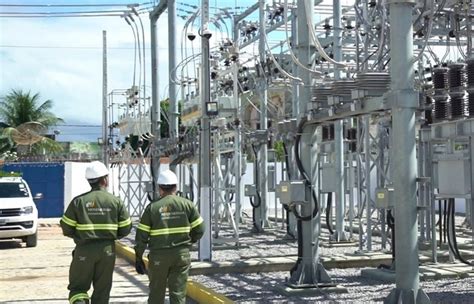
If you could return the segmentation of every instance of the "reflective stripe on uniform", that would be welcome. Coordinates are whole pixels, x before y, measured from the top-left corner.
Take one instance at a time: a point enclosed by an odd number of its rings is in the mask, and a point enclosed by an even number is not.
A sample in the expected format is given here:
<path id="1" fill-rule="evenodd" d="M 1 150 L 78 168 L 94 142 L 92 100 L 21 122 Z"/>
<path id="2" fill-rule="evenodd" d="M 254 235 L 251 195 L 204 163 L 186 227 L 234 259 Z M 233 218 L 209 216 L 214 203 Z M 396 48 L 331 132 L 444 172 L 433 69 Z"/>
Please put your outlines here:
<path id="1" fill-rule="evenodd" d="M 64 215 L 63 214 L 62 220 L 64 223 L 70 226 L 75 227 L 77 226 L 77 221 L 75 221 L 71 219 Z"/>
<path id="2" fill-rule="evenodd" d="M 189 233 L 191 229 L 191 227 L 187 226 L 189 227 L 181 227 L 171 228 L 167 228 L 152 230 L 150 231 L 150 235 L 152 236 L 163 235 L 174 234 L 185 233 Z"/>
<path id="3" fill-rule="evenodd" d="M 87 293 L 80 293 L 76 294 L 69 299 L 69 301 L 71 304 L 78 300 L 85 299 L 89 299 L 89 297 Z"/>
<path id="4" fill-rule="evenodd" d="M 116 224 L 77 224 L 76 230 L 116 230 L 118 229 L 118 225 Z"/>
<path id="5" fill-rule="evenodd" d="M 137 228 L 138 229 L 146 232 L 150 232 L 151 231 L 151 227 L 141 223 L 140 222 Z"/>
<path id="6" fill-rule="evenodd" d="M 131 219 L 129 218 L 126 220 L 122 221 L 118 223 L 118 227 L 120 228 L 125 227 L 131 224 Z"/>
<path id="7" fill-rule="evenodd" d="M 200 217 L 194 221 L 190 224 L 191 226 L 191 228 L 193 228 L 201 224 L 202 222 L 203 224 L 203 219 L 204 218 Z"/>

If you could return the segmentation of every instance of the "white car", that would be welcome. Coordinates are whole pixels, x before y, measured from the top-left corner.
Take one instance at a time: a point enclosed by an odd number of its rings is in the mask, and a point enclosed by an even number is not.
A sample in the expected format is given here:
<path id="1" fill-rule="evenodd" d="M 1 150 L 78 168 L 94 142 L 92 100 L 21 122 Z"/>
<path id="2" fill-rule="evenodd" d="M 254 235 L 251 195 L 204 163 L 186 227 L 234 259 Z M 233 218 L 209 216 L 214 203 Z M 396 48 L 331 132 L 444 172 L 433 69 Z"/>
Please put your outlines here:
<path id="1" fill-rule="evenodd" d="M 37 243 L 38 211 L 32 197 L 28 184 L 20 177 L 0 177 L 0 239 L 21 239 L 26 243 L 27 247 L 35 247 Z M 39 192 L 34 199 L 39 199 L 43 196 Z"/>

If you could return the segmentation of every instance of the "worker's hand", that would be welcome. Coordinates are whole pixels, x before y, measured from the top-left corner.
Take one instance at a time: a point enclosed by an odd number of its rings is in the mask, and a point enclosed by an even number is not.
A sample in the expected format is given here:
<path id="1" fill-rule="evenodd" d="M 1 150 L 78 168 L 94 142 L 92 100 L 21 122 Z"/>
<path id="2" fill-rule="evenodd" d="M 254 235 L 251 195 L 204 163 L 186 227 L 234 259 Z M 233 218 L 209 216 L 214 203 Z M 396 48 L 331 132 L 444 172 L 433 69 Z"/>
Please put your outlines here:
<path id="1" fill-rule="evenodd" d="M 137 258 L 135 262 L 135 268 L 138 274 L 140 274 L 145 275 L 143 274 L 148 274 L 147 270 L 144 263 L 143 259 L 139 258 Z"/>

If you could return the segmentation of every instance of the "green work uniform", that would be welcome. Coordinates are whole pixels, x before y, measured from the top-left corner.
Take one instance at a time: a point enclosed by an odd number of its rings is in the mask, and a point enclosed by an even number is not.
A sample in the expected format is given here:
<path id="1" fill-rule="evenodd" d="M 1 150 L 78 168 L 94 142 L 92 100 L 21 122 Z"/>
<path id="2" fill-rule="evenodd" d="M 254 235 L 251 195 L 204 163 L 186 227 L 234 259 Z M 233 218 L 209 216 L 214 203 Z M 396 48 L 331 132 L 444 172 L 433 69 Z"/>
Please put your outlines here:
<path id="1" fill-rule="evenodd" d="M 170 299 L 170 303 L 185 303 L 187 278 L 190 265 L 190 255 L 189 251 L 192 243 L 197 242 L 202 236 L 204 232 L 204 225 L 203 220 L 193 203 L 187 199 L 174 195 L 167 195 L 159 200 L 151 203 L 147 206 L 142 216 L 136 232 L 136 244 L 135 249 L 137 256 L 142 256 L 148 245 L 149 251 L 149 266 L 150 292 L 148 303 L 153 304 L 164 303 L 166 287 L 168 287 Z"/>
<path id="2" fill-rule="evenodd" d="M 115 261 L 115 240 L 126 236 L 131 231 L 131 219 L 122 201 L 118 198 L 99 187 L 94 187 L 92 190 L 73 199 L 69 205 L 60 222 L 64 235 L 73 238 L 76 244 L 69 273 L 69 299 L 70 303 L 89 301 L 88 291 L 92 282 L 94 289 L 91 299 L 92 304 L 108 303 L 112 282 L 112 278 Z"/>

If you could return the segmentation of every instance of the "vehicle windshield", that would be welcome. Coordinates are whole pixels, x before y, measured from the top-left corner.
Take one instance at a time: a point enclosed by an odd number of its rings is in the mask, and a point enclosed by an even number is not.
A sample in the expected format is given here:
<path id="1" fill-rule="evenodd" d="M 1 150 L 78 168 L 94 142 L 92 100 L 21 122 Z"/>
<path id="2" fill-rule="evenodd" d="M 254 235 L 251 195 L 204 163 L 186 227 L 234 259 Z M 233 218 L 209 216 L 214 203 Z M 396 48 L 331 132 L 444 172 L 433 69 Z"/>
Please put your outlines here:
<path id="1" fill-rule="evenodd" d="M 0 198 L 7 198 L 24 197 L 28 197 L 29 195 L 28 190 L 25 184 L 23 183 L 0 183 Z"/>

